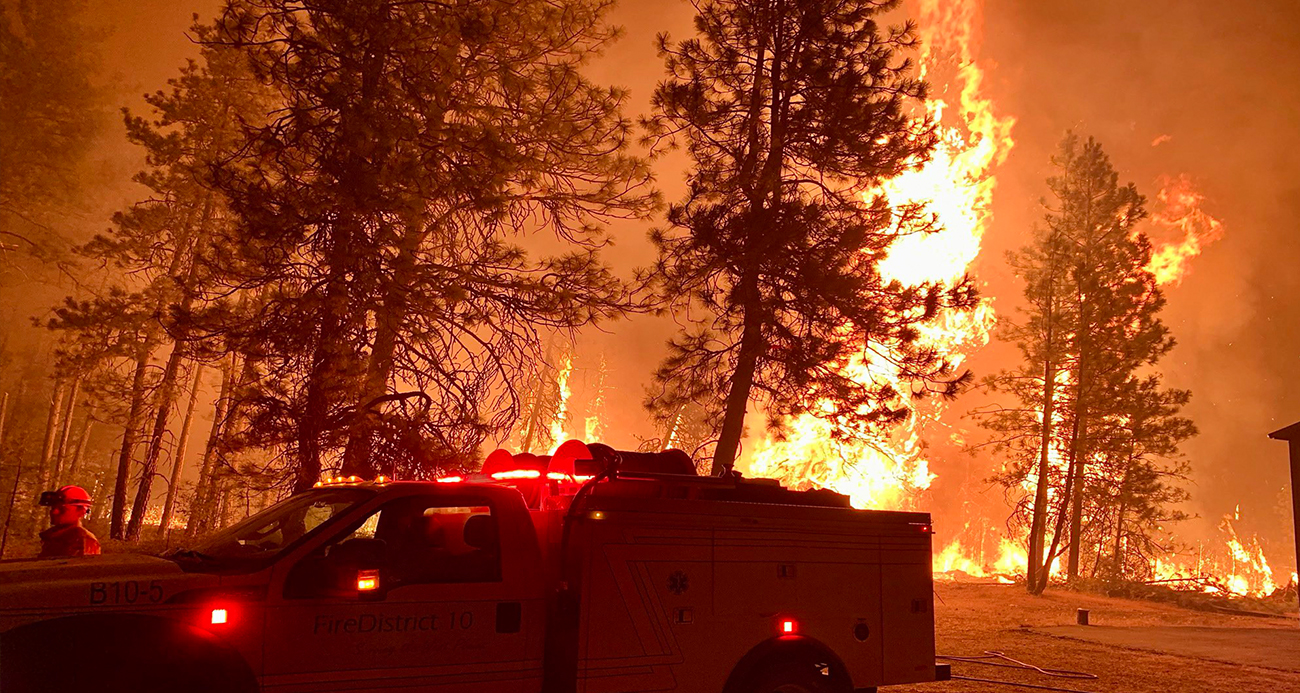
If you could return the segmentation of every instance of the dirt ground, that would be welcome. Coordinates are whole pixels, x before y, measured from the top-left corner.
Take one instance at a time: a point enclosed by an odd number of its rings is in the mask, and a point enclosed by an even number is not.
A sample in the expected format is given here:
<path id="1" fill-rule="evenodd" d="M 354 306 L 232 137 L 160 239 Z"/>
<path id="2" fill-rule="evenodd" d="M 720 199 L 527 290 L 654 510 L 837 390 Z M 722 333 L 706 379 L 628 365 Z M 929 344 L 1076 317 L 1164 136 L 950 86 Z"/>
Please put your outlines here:
<path id="1" fill-rule="evenodd" d="M 1098 675 L 1096 680 L 1051 678 L 1035 672 L 952 661 L 954 675 L 1011 681 L 1092 693 L 1193 693 L 1226 691 L 1232 693 L 1300 693 L 1300 620 L 1230 615 L 1191 610 L 1165 604 L 1053 590 L 1040 597 L 1028 596 L 1020 586 L 937 583 L 935 600 L 938 654 L 970 657 L 991 649 L 1038 667 L 1086 672 Z M 1034 689 L 958 680 L 948 682 L 885 688 L 888 693 L 991 693 L 995 691 L 1029 691 Z M 1090 609 L 1090 628 L 1074 626 L 1077 608 Z"/>

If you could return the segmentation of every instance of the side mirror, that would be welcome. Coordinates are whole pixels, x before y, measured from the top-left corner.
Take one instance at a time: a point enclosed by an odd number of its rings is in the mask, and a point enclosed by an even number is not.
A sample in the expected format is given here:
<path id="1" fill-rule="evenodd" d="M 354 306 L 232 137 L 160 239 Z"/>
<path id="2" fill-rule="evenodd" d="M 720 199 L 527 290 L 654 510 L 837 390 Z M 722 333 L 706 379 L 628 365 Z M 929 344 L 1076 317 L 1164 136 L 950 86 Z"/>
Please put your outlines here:
<path id="1" fill-rule="evenodd" d="M 382 599 L 387 586 L 381 581 L 381 573 L 387 561 L 387 545 L 385 541 L 372 538 L 352 538 L 332 548 L 327 557 L 333 582 L 340 590 L 354 591 L 360 599 Z"/>
<path id="2" fill-rule="evenodd" d="M 381 570 L 386 566 L 387 546 L 385 541 L 369 538 L 354 538 L 331 547 L 326 555 L 319 554 L 303 558 L 292 568 L 286 581 L 285 596 L 291 598 L 357 598 L 371 600 L 382 599 L 387 587 L 381 579 Z"/>

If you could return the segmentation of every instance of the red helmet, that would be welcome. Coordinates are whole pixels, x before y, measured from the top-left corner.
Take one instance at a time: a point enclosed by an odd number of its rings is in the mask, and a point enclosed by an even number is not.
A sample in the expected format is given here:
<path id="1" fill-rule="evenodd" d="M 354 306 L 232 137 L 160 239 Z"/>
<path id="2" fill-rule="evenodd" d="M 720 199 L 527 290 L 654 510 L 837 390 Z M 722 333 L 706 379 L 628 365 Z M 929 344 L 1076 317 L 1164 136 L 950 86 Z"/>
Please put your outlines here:
<path id="1" fill-rule="evenodd" d="M 66 485 L 56 491 L 41 493 L 40 505 L 47 506 L 66 505 L 80 505 L 88 507 L 92 504 L 92 500 L 86 490 L 78 486 L 72 485 Z"/>

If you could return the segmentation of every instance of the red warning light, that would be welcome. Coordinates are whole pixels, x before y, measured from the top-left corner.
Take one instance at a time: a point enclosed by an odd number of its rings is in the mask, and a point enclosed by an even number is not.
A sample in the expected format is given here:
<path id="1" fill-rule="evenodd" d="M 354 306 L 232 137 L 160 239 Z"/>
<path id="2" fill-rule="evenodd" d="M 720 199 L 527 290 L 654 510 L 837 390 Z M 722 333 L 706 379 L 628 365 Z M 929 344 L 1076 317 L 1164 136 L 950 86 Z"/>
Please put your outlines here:
<path id="1" fill-rule="evenodd" d="M 797 626 L 796 622 L 791 619 L 783 619 L 780 623 L 780 631 L 784 634 L 791 634 L 796 632 Z"/>
<path id="2" fill-rule="evenodd" d="M 210 619 L 211 624 L 216 625 L 226 624 L 228 620 L 228 611 L 224 608 L 215 608 L 211 610 Z"/>

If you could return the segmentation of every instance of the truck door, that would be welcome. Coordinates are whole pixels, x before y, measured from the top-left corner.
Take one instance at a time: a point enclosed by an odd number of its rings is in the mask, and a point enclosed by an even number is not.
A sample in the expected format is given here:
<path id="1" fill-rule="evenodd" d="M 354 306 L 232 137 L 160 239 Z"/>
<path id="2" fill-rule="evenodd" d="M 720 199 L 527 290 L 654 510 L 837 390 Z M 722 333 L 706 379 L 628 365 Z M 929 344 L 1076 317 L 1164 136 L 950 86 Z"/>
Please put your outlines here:
<path id="1" fill-rule="evenodd" d="M 466 493 L 411 495 L 392 498 L 298 558 L 276 568 L 267 599 L 263 681 L 265 690 L 314 691 L 399 688 L 404 691 L 487 693 L 535 693 L 541 689 L 541 633 L 544 605 L 535 567 L 529 571 L 526 552 L 514 550 L 520 518 L 484 494 Z M 530 522 L 521 504 L 522 522 Z"/>

